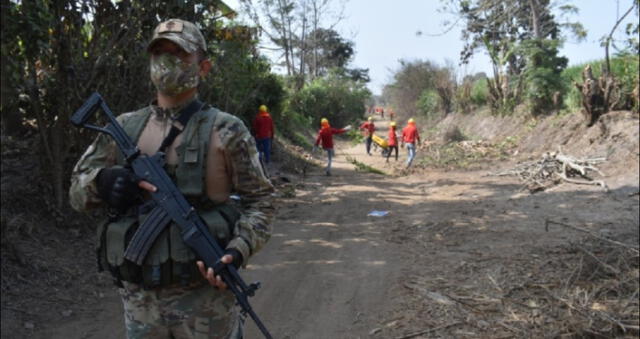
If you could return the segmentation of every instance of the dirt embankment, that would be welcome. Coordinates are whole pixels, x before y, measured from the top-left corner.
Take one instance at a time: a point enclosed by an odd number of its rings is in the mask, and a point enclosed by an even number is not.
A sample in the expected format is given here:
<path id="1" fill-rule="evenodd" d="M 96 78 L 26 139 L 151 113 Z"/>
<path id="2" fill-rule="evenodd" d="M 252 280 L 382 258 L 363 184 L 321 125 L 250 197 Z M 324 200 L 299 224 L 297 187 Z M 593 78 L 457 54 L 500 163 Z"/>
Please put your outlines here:
<path id="1" fill-rule="evenodd" d="M 517 147 L 513 150 L 513 160 L 521 160 L 530 156 L 538 156 L 543 153 L 561 150 L 576 157 L 584 157 L 603 156 L 607 158 L 606 168 L 611 170 L 608 174 L 612 175 L 623 172 L 638 173 L 638 153 L 640 138 L 640 122 L 638 114 L 627 111 L 615 111 L 602 116 L 597 123 L 591 127 L 587 127 L 582 116 L 576 113 L 542 118 L 538 120 L 520 117 L 500 117 L 491 115 L 487 112 L 472 115 L 452 114 L 446 117 L 434 127 L 426 126 L 436 132 L 430 134 L 440 138 L 450 129 L 457 126 L 467 138 L 474 140 L 480 139 L 496 142 L 500 142 L 508 138 L 514 142 Z"/>

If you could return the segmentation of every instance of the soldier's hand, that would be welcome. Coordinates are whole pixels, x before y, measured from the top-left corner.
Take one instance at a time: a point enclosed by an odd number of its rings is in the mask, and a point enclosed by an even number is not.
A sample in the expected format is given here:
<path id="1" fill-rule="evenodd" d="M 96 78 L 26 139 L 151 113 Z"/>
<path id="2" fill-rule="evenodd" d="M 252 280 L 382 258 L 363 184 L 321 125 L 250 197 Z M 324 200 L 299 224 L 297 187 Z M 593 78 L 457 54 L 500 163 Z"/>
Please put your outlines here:
<path id="1" fill-rule="evenodd" d="M 157 187 L 150 183 L 146 181 L 143 180 L 138 183 L 138 187 L 150 192 L 155 192 L 157 191 Z"/>
<path id="2" fill-rule="evenodd" d="M 141 202 L 141 194 L 142 190 L 139 186 L 140 181 L 136 176 L 129 168 L 118 167 L 102 168 L 97 177 L 97 187 L 100 197 L 109 205 L 119 210 L 123 211 L 135 204 Z"/>
<path id="3" fill-rule="evenodd" d="M 205 266 L 203 261 L 197 261 L 197 265 L 199 270 L 202 275 L 211 285 L 219 288 L 223 290 L 227 288 L 226 283 L 222 279 L 220 275 L 216 275 L 212 268 L 208 268 L 205 272 Z M 226 254 L 221 258 L 221 262 L 225 264 L 231 264 L 235 258 L 230 254 Z"/>

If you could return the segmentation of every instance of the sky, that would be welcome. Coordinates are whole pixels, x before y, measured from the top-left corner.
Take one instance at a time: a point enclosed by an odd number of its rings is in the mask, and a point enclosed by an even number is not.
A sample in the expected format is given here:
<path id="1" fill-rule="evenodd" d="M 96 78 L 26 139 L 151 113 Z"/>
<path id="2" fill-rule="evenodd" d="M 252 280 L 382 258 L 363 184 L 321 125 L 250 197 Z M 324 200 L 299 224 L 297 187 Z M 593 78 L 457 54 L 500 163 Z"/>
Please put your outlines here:
<path id="1" fill-rule="evenodd" d="M 391 82 L 394 71 L 399 68 L 399 60 L 428 60 L 443 65 L 448 61 L 458 66 L 459 56 L 464 44 L 461 38 L 460 27 L 455 27 L 445 34 L 441 34 L 447 27 L 443 22 L 455 20 L 452 16 L 438 11 L 442 6 L 440 0 L 349 0 L 345 3 L 344 12 L 345 18 L 335 28 L 342 36 L 354 42 L 356 53 L 350 67 L 368 68 L 371 80 L 368 86 L 374 94 L 380 94 L 384 85 Z M 604 48 L 600 46 L 600 39 L 609 33 L 616 21 L 631 5 L 633 0 L 567 0 L 563 1 L 578 7 L 579 13 L 571 17 L 571 21 L 580 21 L 587 31 L 587 40 L 580 42 L 569 39 L 560 50 L 560 54 L 567 57 L 571 65 L 604 58 Z M 468 65 L 459 67 L 458 72 L 462 75 L 483 72 L 492 75 L 491 63 L 484 50 L 479 50 L 473 57 Z M 638 21 L 637 15 L 633 11 L 618 28 L 614 37 L 624 38 L 624 25 L 629 22 Z M 226 0 L 232 8 L 239 8 L 236 0 Z M 420 37 L 415 34 L 419 31 L 423 32 Z"/>

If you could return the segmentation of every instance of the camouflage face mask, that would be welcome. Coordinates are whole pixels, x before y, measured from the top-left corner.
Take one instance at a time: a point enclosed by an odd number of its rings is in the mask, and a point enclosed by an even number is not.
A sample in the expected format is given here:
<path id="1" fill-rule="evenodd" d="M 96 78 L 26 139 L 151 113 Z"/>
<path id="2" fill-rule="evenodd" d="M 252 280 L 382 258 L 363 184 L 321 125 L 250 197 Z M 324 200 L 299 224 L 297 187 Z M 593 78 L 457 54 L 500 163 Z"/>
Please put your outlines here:
<path id="1" fill-rule="evenodd" d="M 151 80 L 159 92 L 169 96 L 174 96 L 196 87 L 199 82 L 199 67 L 198 63 L 191 63 L 185 62 L 176 56 L 168 54 L 162 54 L 151 58 L 150 69 Z"/>

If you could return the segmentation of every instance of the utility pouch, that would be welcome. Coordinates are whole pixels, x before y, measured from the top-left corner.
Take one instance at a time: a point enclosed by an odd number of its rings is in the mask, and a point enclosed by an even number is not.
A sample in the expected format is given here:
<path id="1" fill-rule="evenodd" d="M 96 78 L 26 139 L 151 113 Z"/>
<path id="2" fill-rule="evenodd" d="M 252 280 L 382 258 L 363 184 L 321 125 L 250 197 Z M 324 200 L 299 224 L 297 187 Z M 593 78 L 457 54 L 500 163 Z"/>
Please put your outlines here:
<path id="1" fill-rule="evenodd" d="M 104 231 L 104 245 L 105 249 L 104 253 L 105 260 L 108 267 L 115 279 L 119 281 L 121 280 L 136 283 L 141 282 L 141 267 L 124 258 L 124 252 L 129 241 L 137 229 L 138 221 L 136 217 L 126 216 L 107 224 Z"/>

